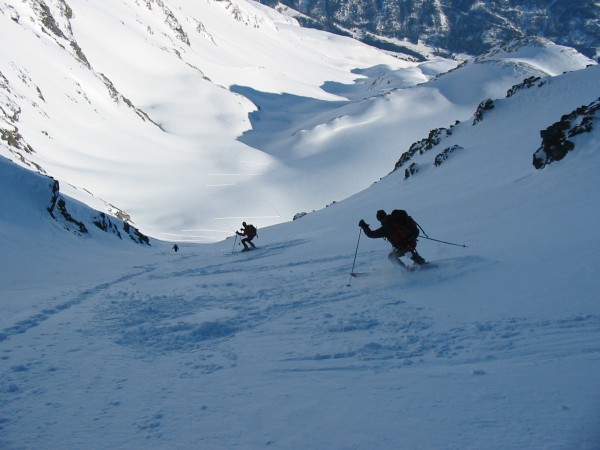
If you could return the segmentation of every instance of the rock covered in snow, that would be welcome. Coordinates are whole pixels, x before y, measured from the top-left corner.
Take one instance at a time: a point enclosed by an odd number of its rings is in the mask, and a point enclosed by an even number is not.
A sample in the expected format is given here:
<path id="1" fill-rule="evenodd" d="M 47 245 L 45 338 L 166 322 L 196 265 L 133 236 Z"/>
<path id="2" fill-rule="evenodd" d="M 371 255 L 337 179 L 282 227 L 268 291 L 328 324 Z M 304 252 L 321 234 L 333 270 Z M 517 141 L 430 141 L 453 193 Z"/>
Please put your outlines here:
<path id="1" fill-rule="evenodd" d="M 540 131 L 542 142 L 541 147 L 533 154 L 533 164 L 537 169 L 541 169 L 551 162 L 562 160 L 569 152 L 574 150 L 576 146 L 572 138 L 580 134 L 590 132 L 597 124 L 600 119 L 600 98 L 588 105 L 579 107 L 571 113 L 563 116 L 560 121 L 556 122 L 544 130 Z"/>

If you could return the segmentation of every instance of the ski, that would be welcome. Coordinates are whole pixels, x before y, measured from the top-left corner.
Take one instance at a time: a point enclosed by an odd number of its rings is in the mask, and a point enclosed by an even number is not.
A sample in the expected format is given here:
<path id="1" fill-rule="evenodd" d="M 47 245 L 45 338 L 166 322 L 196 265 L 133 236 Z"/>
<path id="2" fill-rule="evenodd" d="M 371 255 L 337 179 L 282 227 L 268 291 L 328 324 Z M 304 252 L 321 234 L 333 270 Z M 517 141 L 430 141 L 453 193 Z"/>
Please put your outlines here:
<path id="1" fill-rule="evenodd" d="M 422 270 L 427 270 L 439 267 L 435 264 L 431 263 L 426 263 L 428 264 L 418 265 L 416 264 L 408 266 L 404 265 L 399 267 L 403 270 L 407 272 L 418 272 Z M 361 277 L 370 275 L 376 272 L 351 272 L 350 275 L 352 277 Z"/>
<path id="2" fill-rule="evenodd" d="M 405 266 L 405 270 L 409 272 L 417 272 L 422 270 L 426 270 L 438 267 L 436 264 L 430 263 L 426 263 L 428 264 L 419 265 L 415 264 L 410 266 Z"/>

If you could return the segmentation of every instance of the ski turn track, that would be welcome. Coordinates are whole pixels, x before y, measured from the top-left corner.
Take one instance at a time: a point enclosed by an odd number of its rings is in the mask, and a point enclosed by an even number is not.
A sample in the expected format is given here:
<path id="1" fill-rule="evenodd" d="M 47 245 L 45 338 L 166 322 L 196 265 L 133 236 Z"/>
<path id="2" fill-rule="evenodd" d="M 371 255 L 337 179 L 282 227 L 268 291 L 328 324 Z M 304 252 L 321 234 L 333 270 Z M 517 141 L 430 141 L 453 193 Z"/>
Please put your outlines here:
<path id="1" fill-rule="evenodd" d="M 497 263 L 474 257 L 435 262 L 441 267 L 412 273 L 402 273 L 387 267 L 346 287 L 351 254 L 297 258 L 290 262 L 284 253 L 262 251 L 238 258 L 225 255 L 202 260 L 191 255 L 179 255 L 83 290 L 52 309 L 41 311 L 4 330 L 0 346 L 3 362 L 0 374 L 0 447 L 5 448 L 35 448 L 42 442 L 59 442 L 69 448 L 88 446 L 91 432 L 109 440 L 103 444 L 114 449 L 139 445 L 166 449 L 174 440 L 183 446 L 234 447 L 241 442 L 248 448 L 259 448 L 272 439 L 263 426 L 243 438 L 231 431 L 230 415 L 234 412 L 247 418 L 260 414 L 270 423 L 280 415 L 300 420 L 297 409 L 309 408 L 312 396 L 328 400 L 312 412 L 335 422 L 334 405 L 340 405 L 366 421 L 364 414 L 381 420 L 381 431 L 391 440 L 411 426 L 410 420 L 398 430 L 401 417 L 411 417 L 407 395 L 423 402 L 452 402 L 452 385 L 474 382 L 473 395 L 487 396 L 499 382 L 494 374 L 506 368 L 530 364 L 532 360 L 565 363 L 581 357 L 596 358 L 600 351 L 598 341 L 589 338 L 600 333 L 600 316 L 588 314 L 545 320 L 517 317 L 444 323 L 436 310 L 445 302 L 441 293 L 454 287 L 459 279 L 494 269 Z M 386 407 L 359 412 L 352 399 L 364 390 L 376 398 L 375 404 L 387 405 L 390 398 L 405 405 L 402 412 Z M 441 375 L 449 386 L 438 392 L 419 392 L 419 378 Z M 534 440 L 548 432 L 529 420 L 515 427 Z M 511 414 L 514 408 L 533 408 L 520 402 L 514 405 L 500 394 L 490 402 Z M 86 399 L 86 408 L 70 409 L 83 394 Z M 466 416 L 474 428 L 486 427 L 473 416 Z M 203 430 L 200 441 L 187 440 L 186 436 L 198 436 L 198 429 Z M 183 396 L 189 400 L 184 405 L 174 403 Z M 66 422 L 73 434 L 64 436 Z M 548 401 L 558 401 L 549 392 Z M 309 385 L 313 395 L 305 397 Z"/>

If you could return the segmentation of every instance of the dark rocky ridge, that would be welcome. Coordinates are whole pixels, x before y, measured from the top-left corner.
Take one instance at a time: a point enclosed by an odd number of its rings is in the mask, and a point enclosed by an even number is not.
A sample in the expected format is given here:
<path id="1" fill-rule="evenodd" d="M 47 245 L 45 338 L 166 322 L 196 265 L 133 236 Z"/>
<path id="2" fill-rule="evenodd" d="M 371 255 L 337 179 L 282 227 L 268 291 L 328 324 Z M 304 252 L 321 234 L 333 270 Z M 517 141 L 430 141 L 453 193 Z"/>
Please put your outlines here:
<path id="1" fill-rule="evenodd" d="M 302 13 L 307 17 L 297 17 L 304 26 L 324 29 L 336 33 L 346 33 L 350 30 L 357 32 L 360 39 L 368 39 L 367 43 L 384 48 L 390 44 L 377 41 L 372 35 L 406 39 L 412 43 L 423 42 L 437 49 L 440 54 L 447 55 L 453 53 L 481 54 L 493 47 L 516 38 L 527 36 L 537 36 L 546 38 L 558 44 L 574 48 L 586 56 L 597 59 L 600 55 L 600 9 L 594 0 L 459 0 L 376 0 L 259 0 L 264 4 L 272 6 L 283 4 Z"/>

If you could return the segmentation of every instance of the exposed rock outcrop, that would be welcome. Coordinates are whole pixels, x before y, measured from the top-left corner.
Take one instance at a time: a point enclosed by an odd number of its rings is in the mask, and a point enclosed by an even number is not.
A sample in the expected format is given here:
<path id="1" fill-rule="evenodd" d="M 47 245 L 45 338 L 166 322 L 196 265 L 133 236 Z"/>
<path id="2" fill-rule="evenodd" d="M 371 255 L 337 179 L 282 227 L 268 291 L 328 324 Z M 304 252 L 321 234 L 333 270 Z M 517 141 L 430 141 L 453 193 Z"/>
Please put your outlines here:
<path id="1" fill-rule="evenodd" d="M 600 120 L 600 98 L 588 105 L 579 107 L 571 113 L 563 116 L 560 121 L 556 122 L 544 130 L 540 131 L 542 143 L 533 156 L 533 164 L 537 169 L 541 169 L 552 162 L 561 160 L 570 152 L 574 150 L 576 146 L 572 139 L 576 136 L 590 131 L 597 125 Z"/>

